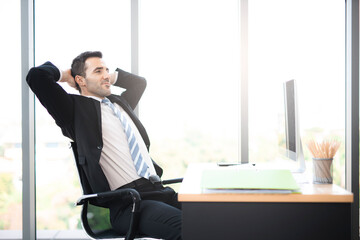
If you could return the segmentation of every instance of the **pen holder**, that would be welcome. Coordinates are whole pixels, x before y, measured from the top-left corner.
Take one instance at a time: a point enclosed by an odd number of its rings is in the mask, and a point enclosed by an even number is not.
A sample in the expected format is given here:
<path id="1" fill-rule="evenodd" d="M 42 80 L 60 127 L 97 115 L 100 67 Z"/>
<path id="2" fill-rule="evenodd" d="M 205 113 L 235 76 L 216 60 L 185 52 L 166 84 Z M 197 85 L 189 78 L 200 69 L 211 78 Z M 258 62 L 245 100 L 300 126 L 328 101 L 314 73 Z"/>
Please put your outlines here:
<path id="1" fill-rule="evenodd" d="M 333 180 L 333 176 L 332 165 L 333 158 L 313 158 L 313 183 L 316 184 L 332 184 Z"/>

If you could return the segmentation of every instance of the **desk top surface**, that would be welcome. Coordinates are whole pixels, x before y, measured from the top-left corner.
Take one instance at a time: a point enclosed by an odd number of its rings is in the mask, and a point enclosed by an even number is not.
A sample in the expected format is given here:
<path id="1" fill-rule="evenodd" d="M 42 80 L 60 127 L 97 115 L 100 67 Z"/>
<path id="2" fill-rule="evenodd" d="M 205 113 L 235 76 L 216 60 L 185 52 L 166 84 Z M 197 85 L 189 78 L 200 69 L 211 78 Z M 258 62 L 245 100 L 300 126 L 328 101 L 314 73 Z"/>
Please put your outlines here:
<path id="1" fill-rule="evenodd" d="M 186 174 L 182 183 L 178 195 L 179 202 L 318 202 L 349 203 L 353 202 L 353 194 L 350 192 L 334 184 L 322 184 L 302 183 L 298 183 L 300 187 L 301 193 L 285 194 L 278 194 L 238 193 L 232 192 L 210 193 L 205 193 L 201 188 L 201 181 L 202 171 L 205 169 L 214 169 L 219 168 L 216 164 L 206 163 L 195 163 L 189 165 Z"/>

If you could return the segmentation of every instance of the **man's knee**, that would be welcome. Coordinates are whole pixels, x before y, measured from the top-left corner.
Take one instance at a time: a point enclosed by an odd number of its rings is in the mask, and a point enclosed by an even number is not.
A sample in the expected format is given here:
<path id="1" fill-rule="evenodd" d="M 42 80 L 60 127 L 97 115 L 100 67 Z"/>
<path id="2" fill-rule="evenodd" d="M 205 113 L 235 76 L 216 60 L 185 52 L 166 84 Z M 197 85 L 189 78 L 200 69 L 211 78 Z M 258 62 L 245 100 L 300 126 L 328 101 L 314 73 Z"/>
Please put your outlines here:
<path id="1" fill-rule="evenodd" d="M 163 238 L 168 239 L 181 239 L 181 223 L 182 225 L 181 216 L 181 210 L 164 203 L 156 201 L 149 200 L 145 200 L 141 202 L 140 211 L 140 224 L 139 229 L 142 233 L 147 234 L 151 236 Z"/>
<path id="2" fill-rule="evenodd" d="M 140 211 L 138 231 L 141 235 L 169 240 L 176 240 L 181 239 L 181 227 L 182 223 L 181 214 L 181 210 L 178 209 L 162 202 L 151 200 L 142 200 L 140 204 Z M 112 221 L 113 228 L 118 232 L 124 235 L 128 230 L 131 212 L 131 206 L 123 210 L 117 211 L 117 213 L 113 212 Z"/>

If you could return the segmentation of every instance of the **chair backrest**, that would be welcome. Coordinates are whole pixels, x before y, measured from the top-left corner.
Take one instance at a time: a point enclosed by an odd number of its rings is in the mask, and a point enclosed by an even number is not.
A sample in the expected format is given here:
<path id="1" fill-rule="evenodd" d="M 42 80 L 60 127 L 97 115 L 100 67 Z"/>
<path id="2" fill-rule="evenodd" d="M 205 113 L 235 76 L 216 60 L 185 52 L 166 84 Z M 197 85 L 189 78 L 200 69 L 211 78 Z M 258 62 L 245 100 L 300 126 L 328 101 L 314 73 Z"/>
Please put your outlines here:
<path id="1" fill-rule="evenodd" d="M 71 142 L 71 146 L 75 160 L 76 165 L 78 172 L 79 179 L 81 184 L 82 188 L 84 194 L 91 194 L 91 188 L 89 183 L 84 172 L 80 166 L 78 158 L 77 145 L 75 142 Z"/>

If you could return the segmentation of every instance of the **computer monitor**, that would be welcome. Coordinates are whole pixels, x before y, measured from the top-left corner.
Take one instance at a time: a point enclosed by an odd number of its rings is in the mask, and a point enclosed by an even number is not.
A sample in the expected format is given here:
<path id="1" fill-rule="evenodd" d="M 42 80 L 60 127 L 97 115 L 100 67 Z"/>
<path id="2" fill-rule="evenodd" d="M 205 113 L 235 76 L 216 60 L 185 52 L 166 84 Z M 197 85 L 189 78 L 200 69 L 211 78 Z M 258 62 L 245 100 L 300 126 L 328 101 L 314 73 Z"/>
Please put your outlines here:
<path id="1" fill-rule="evenodd" d="M 285 138 L 286 146 L 285 153 L 286 157 L 292 160 L 297 162 L 297 168 L 292 170 L 295 172 L 305 172 L 305 165 L 301 140 L 299 128 L 299 117 L 298 108 L 297 89 L 295 80 L 290 80 L 285 82 L 284 83 L 284 94 L 285 116 Z"/>

